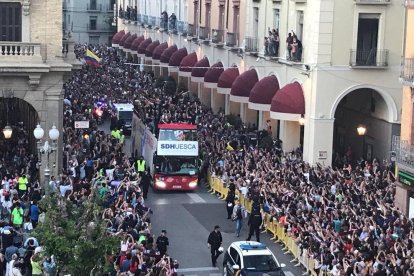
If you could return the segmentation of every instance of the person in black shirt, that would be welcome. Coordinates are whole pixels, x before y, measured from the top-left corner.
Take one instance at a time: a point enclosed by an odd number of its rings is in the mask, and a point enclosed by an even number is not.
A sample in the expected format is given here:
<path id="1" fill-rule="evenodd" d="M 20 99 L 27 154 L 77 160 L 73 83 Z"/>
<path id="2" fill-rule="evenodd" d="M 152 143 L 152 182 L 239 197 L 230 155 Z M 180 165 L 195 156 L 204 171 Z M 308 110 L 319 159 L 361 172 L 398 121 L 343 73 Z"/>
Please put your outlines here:
<path id="1" fill-rule="evenodd" d="M 220 230 L 220 226 L 216 225 L 214 228 L 214 232 L 213 230 L 209 235 L 208 240 L 208 247 L 209 247 L 211 251 L 211 255 L 212 265 L 214 268 L 216 265 L 217 259 L 222 252 L 223 251 L 219 251 L 220 246 L 221 248 L 222 242 L 222 236 Z"/>
<path id="2" fill-rule="evenodd" d="M 165 255 L 167 251 L 169 245 L 169 241 L 167 235 L 166 237 L 167 231 L 162 229 L 161 234 L 157 239 L 156 242 L 157 248 L 160 253 L 161 256 Z"/>
<path id="3" fill-rule="evenodd" d="M 255 231 L 257 243 L 258 242 L 260 242 L 260 227 L 262 223 L 262 218 L 260 210 L 260 204 L 259 202 L 255 202 L 254 201 L 251 216 L 250 214 L 248 222 L 249 228 L 249 234 L 247 239 L 245 240 L 250 241 L 251 237 Z"/>
<path id="4" fill-rule="evenodd" d="M 227 219 L 231 219 L 231 216 L 233 211 L 235 200 L 235 188 L 234 184 L 231 186 L 229 186 L 229 191 L 227 196 L 225 200 L 226 202 L 227 215 Z"/>

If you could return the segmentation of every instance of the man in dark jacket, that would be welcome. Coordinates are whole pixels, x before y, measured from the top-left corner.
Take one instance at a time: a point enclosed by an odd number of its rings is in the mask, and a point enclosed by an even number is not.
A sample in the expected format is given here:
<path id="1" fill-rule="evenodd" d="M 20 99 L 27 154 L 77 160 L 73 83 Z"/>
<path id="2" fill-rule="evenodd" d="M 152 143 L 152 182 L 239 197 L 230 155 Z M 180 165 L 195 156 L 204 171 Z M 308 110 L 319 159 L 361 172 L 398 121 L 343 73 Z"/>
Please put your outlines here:
<path id="1" fill-rule="evenodd" d="M 169 241 L 167 235 L 166 237 L 167 231 L 162 229 L 161 234 L 157 239 L 156 242 L 157 248 L 160 253 L 160 256 L 164 256 L 166 253 L 169 245 Z"/>
<path id="2" fill-rule="evenodd" d="M 212 266 L 215 267 L 216 265 L 217 259 L 221 253 L 224 253 L 221 251 L 219 251 L 220 246 L 221 248 L 222 242 L 222 236 L 220 230 L 220 226 L 216 225 L 214 228 L 214 230 L 209 234 L 208 241 L 208 247 L 210 248 L 211 252 Z"/>
<path id="3" fill-rule="evenodd" d="M 148 199 L 147 198 L 148 191 L 152 180 L 152 178 L 148 170 L 145 170 L 143 175 L 142 176 L 140 184 L 141 188 L 142 188 L 143 196 L 144 199 Z"/>
<path id="4" fill-rule="evenodd" d="M 229 186 L 229 191 L 227 196 L 225 200 L 226 202 L 227 215 L 227 219 L 231 219 L 231 217 L 233 210 L 235 201 L 235 197 L 234 184 L 233 186 Z"/>
<path id="5" fill-rule="evenodd" d="M 257 202 L 253 202 L 252 211 L 248 221 L 249 229 L 249 234 L 247 239 L 245 240 L 250 241 L 251 237 L 255 231 L 257 243 L 258 242 L 260 242 L 260 227 L 262 223 L 262 217 L 260 211 L 260 203 L 256 201 Z"/>

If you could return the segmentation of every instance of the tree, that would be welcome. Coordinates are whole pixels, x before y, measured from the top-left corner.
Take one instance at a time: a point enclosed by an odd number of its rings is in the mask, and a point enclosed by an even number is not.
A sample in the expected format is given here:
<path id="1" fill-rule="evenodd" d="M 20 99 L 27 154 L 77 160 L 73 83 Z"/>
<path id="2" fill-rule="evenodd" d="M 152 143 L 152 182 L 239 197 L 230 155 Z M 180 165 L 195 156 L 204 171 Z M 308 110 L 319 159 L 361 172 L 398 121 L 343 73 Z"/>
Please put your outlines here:
<path id="1" fill-rule="evenodd" d="M 105 221 L 101 218 L 103 209 L 100 198 L 94 194 L 77 206 L 70 201 L 60 197 L 51 196 L 40 201 L 40 207 L 44 210 L 46 210 L 44 222 L 39 224 L 34 231 L 34 235 L 43 247 L 45 253 L 49 256 L 54 255 L 59 269 L 73 275 L 87 276 L 92 270 L 96 273 L 102 270 L 105 255 L 114 252 L 118 248 L 120 240 L 119 237 L 108 234 Z"/>

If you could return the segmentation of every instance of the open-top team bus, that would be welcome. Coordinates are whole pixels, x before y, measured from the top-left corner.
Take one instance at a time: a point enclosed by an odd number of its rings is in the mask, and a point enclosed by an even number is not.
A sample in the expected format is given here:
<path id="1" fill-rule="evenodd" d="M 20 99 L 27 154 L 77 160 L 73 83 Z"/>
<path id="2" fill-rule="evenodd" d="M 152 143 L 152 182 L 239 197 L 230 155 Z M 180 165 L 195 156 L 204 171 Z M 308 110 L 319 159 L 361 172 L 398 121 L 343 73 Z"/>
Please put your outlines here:
<path id="1" fill-rule="evenodd" d="M 182 123 L 173 123 L 169 124 L 158 124 L 159 132 L 157 142 L 157 150 L 154 156 L 153 164 L 154 166 L 154 190 L 192 190 L 197 189 L 199 164 L 198 158 L 199 152 L 199 147 L 197 139 L 197 125 Z"/>

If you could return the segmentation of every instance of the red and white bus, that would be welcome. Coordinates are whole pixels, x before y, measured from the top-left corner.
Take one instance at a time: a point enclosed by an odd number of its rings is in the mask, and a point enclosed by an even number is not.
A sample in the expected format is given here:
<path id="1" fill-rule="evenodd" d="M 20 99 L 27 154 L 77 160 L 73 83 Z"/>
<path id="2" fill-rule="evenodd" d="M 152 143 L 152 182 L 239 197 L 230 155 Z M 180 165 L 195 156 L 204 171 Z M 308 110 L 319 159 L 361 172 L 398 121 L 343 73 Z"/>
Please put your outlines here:
<path id="1" fill-rule="evenodd" d="M 193 190 L 197 188 L 199 167 L 199 162 L 198 158 L 199 152 L 199 147 L 197 137 L 197 125 L 182 123 L 172 123 L 168 124 L 158 124 L 159 132 L 157 142 L 157 150 L 154 156 L 153 162 L 154 168 L 154 190 Z"/>

